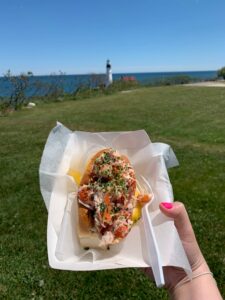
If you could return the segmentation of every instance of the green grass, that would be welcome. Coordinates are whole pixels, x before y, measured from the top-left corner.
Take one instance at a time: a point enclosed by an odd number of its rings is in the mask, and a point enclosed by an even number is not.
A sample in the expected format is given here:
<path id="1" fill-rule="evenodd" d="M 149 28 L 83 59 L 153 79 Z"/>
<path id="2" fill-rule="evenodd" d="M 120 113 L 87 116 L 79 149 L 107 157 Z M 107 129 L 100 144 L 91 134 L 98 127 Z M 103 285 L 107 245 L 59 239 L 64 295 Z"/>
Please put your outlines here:
<path id="1" fill-rule="evenodd" d="M 0 230 L 1 237 L 0 250 L 0 299 L 167 299 L 167 294 L 164 290 L 156 288 L 139 270 L 133 269 L 114 270 L 94 272 L 70 272 L 50 269 L 48 265 L 46 242 L 46 233 L 47 213 L 39 190 L 38 169 L 44 145 L 49 132 L 54 127 L 57 120 L 73 130 L 102 131 L 145 129 L 153 141 L 168 143 L 172 146 L 180 162 L 180 166 L 169 171 L 174 190 L 175 198 L 184 202 L 187 208 L 201 248 L 224 296 L 225 268 L 224 247 L 225 217 L 225 191 L 224 187 L 225 179 L 225 88 L 197 88 L 196 87 L 165 87 L 145 88 L 125 94 L 119 93 L 113 95 L 90 99 L 57 103 L 41 104 L 31 110 L 23 110 L 6 117 L 0 118 Z"/>

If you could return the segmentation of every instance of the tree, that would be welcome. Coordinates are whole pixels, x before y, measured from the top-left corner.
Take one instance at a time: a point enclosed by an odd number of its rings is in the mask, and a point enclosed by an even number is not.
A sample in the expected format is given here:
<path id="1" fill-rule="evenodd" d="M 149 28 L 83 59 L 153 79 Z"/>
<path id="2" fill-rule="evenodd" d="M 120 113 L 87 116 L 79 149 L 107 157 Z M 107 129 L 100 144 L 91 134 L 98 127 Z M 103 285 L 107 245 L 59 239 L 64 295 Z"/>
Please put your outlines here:
<path id="1" fill-rule="evenodd" d="M 225 81 L 225 66 L 223 67 L 219 70 L 218 71 L 217 73 L 218 77 L 222 77 Z"/>
<path id="2" fill-rule="evenodd" d="M 26 97 L 25 92 L 29 84 L 29 80 L 30 76 L 33 76 L 33 73 L 29 71 L 30 72 L 25 73 L 21 73 L 21 74 L 17 76 L 13 75 L 12 74 L 10 70 L 8 70 L 4 75 L 5 80 L 10 83 L 10 90 L 11 90 L 9 102 L 8 101 L 9 106 L 16 110 L 18 110 L 22 105 L 25 101 Z"/>

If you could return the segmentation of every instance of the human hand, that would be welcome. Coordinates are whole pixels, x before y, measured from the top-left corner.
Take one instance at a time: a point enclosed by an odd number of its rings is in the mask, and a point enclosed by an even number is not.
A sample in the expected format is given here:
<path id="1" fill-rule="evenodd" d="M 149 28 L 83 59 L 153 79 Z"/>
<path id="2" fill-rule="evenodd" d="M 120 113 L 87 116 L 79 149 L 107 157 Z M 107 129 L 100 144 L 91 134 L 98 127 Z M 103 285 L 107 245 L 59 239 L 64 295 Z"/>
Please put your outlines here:
<path id="1" fill-rule="evenodd" d="M 216 300 L 223 300 L 213 278 L 206 262 L 197 243 L 193 229 L 186 210 L 182 202 L 178 202 L 170 203 L 162 202 L 159 207 L 163 214 L 174 220 L 174 224 L 177 230 L 192 269 L 194 280 L 190 281 L 183 269 L 175 267 L 164 267 L 165 286 L 174 300 L 196 300 L 200 299 L 209 300 L 213 299 Z M 151 268 L 146 268 L 144 272 L 153 278 Z M 202 276 L 207 275 L 209 276 Z"/>
<path id="2" fill-rule="evenodd" d="M 162 202 L 159 207 L 163 214 L 170 218 L 174 220 L 174 224 L 177 230 L 185 251 L 193 272 L 208 272 L 209 269 L 196 240 L 194 232 L 186 210 L 182 202 L 176 202 L 172 203 Z M 183 279 L 187 276 L 184 270 L 180 268 L 176 267 L 164 267 L 165 285 L 167 289 L 171 290 Z M 150 268 L 146 268 L 144 272 L 152 278 L 152 272 Z"/>
<path id="3" fill-rule="evenodd" d="M 179 202 L 169 203 L 162 202 L 164 203 L 160 203 L 160 210 L 168 217 L 174 219 L 174 224 L 177 230 L 185 251 L 190 264 L 192 270 L 194 274 L 199 274 L 205 272 L 209 272 L 209 268 L 202 254 L 196 239 L 189 217 L 187 212 L 183 203 Z M 164 273 L 165 277 L 166 287 L 170 290 L 174 288 L 181 280 L 187 276 L 183 269 L 175 267 L 166 267 Z"/>

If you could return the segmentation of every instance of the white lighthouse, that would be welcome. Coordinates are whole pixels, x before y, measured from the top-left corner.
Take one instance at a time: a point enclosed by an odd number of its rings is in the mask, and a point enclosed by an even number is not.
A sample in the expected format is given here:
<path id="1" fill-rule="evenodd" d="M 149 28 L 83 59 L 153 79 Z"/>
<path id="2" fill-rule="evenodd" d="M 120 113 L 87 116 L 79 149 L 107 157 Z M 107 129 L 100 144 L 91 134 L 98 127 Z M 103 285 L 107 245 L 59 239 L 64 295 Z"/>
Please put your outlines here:
<path id="1" fill-rule="evenodd" d="M 109 58 L 106 62 L 106 82 L 105 84 L 107 88 L 110 84 L 112 84 L 113 80 L 112 75 L 112 70 Z"/>

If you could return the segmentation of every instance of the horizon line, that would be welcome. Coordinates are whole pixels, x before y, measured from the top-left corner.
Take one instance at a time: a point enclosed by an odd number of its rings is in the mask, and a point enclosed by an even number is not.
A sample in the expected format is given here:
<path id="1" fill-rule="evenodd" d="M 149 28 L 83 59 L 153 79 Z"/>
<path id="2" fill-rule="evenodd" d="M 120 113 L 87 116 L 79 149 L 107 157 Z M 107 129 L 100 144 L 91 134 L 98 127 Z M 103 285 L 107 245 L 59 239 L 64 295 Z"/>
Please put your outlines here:
<path id="1" fill-rule="evenodd" d="M 111 74 L 116 74 L 114 75 L 121 74 L 138 74 L 142 73 L 146 74 L 153 73 L 174 73 L 193 72 L 215 72 L 219 70 L 217 69 L 211 69 L 203 70 L 199 69 L 197 70 L 193 70 L 187 69 L 189 70 L 183 70 L 163 71 L 137 71 L 119 72 L 114 72 Z M 104 72 L 94 72 L 76 73 L 71 73 L 61 72 L 64 74 L 58 74 L 57 72 L 53 72 L 45 74 L 40 74 L 38 73 L 36 74 L 31 71 L 30 72 L 32 72 L 33 76 L 67 76 L 65 75 L 72 76 L 76 76 L 95 75 L 103 75 L 106 73 Z M 26 74 L 26 72 L 22 72 L 20 73 L 12 74 L 12 76 L 18 76 L 22 74 Z M 0 75 L 0 78 L 4 77 L 4 73 L 3 75 Z M 30 71 L 26 71 L 28 72 Z"/>

